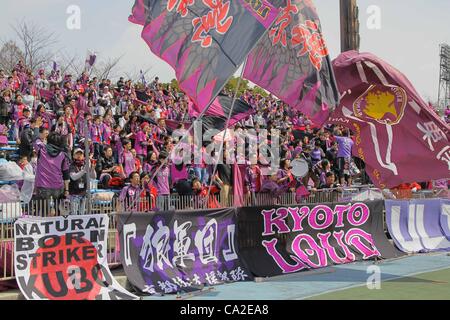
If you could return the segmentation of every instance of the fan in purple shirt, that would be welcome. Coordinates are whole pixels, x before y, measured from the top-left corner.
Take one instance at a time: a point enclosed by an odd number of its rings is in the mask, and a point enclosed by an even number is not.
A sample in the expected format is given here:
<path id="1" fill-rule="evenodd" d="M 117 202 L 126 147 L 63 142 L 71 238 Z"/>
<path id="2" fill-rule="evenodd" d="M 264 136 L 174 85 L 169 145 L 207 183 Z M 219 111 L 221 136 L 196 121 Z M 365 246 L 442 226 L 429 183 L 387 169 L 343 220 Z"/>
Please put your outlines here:
<path id="1" fill-rule="evenodd" d="M 65 149 L 64 137 L 56 133 L 52 132 L 48 137 L 48 141 L 47 145 L 41 144 L 37 145 L 37 153 L 36 184 L 37 196 L 42 199 L 48 199 L 52 197 L 55 199 L 60 199 L 63 195 L 67 197 L 69 194 L 69 187 L 70 177 L 69 173 L 70 161 Z"/>
<path id="2" fill-rule="evenodd" d="M 135 159 L 132 153 L 131 154 L 132 145 L 130 140 L 124 140 L 123 144 L 124 146 L 124 151 L 122 156 L 120 160 L 120 163 L 123 167 L 122 173 L 123 171 L 125 175 L 127 178 L 132 172 L 136 170 L 136 166 Z"/>

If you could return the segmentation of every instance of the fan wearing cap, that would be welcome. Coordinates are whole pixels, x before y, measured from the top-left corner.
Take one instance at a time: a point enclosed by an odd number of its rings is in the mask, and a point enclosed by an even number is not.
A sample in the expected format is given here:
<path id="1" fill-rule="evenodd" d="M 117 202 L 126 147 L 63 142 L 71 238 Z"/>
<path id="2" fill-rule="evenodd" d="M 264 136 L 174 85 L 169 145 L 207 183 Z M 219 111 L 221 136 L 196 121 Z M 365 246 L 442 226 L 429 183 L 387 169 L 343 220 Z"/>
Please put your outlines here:
<path id="1" fill-rule="evenodd" d="M 19 136 L 20 136 L 21 133 L 25 126 L 25 125 L 30 124 L 31 118 L 31 110 L 28 108 L 24 108 L 22 114 L 17 121 L 17 128 Z"/>
<path id="2" fill-rule="evenodd" d="M 85 168 L 86 163 L 83 150 L 79 148 L 74 150 L 73 157 L 73 161 L 69 168 L 70 175 L 69 190 L 71 206 L 71 214 L 84 214 L 85 206 L 85 199 L 87 187 L 87 179 L 86 175 L 87 171 L 86 166 Z M 94 168 L 91 168 L 91 178 L 95 180 L 96 176 Z"/>

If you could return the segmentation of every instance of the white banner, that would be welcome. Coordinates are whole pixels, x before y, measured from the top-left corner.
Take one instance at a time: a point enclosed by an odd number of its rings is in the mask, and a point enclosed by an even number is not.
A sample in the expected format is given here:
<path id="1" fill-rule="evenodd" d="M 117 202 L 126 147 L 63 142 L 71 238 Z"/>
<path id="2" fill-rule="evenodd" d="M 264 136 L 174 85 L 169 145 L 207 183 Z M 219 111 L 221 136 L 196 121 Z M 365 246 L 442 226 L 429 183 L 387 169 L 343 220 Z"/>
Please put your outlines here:
<path id="1" fill-rule="evenodd" d="M 14 253 L 16 278 L 20 289 L 27 300 L 126 300 L 139 298 L 125 290 L 120 285 L 113 277 L 107 263 L 107 243 L 109 219 L 107 215 L 97 215 L 73 216 L 47 218 L 34 217 L 18 219 L 15 224 L 15 244 Z"/>

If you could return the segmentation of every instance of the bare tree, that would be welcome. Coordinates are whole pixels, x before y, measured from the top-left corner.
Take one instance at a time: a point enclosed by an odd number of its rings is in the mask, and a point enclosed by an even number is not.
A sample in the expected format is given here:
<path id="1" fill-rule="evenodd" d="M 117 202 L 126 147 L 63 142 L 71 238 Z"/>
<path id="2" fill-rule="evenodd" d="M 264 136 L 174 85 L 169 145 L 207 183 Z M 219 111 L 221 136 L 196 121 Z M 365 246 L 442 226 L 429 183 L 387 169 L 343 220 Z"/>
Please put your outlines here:
<path id="1" fill-rule="evenodd" d="M 108 79 L 109 77 L 113 77 L 113 70 L 115 70 L 123 57 L 123 54 L 122 56 L 114 58 L 108 58 L 108 60 L 99 62 L 95 65 L 94 65 L 92 73 L 93 74 L 98 78 L 101 79 Z"/>
<path id="2" fill-rule="evenodd" d="M 16 66 L 19 60 L 24 60 L 24 54 L 20 49 L 16 43 L 14 41 L 10 40 L 10 41 L 3 43 L 3 44 L 0 50 L 0 69 L 2 69 L 9 72 Z"/>
<path id="3" fill-rule="evenodd" d="M 19 44 L 24 54 L 24 64 L 34 72 L 41 68 L 43 68 L 50 60 L 53 55 L 51 51 L 52 46 L 58 42 L 57 36 L 52 32 L 47 31 L 46 29 L 32 22 L 27 22 L 23 20 L 11 26 L 15 33 L 19 41 Z"/>
<path id="4" fill-rule="evenodd" d="M 61 75 L 64 76 L 64 74 L 71 74 L 75 76 L 79 76 L 83 72 L 84 64 L 84 63 L 79 55 L 75 54 L 71 55 L 69 55 L 65 53 L 60 53 L 59 55 L 59 59 L 58 59 Z"/>

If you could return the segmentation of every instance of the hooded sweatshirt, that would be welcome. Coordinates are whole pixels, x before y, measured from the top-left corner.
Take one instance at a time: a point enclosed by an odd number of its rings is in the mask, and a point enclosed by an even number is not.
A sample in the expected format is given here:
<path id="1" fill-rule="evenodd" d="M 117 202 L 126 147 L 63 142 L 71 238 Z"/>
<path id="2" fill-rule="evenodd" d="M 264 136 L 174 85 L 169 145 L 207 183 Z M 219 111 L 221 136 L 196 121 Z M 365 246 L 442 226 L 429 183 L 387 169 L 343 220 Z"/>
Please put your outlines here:
<path id="1" fill-rule="evenodd" d="M 69 158 L 64 151 L 56 146 L 49 144 L 45 145 L 38 145 L 38 159 L 36 171 L 36 188 L 57 189 L 64 189 L 64 180 L 70 180 L 69 170 L 70 164 Z"/>

